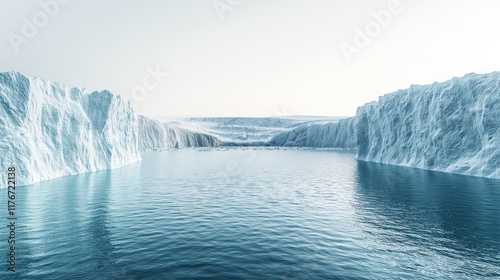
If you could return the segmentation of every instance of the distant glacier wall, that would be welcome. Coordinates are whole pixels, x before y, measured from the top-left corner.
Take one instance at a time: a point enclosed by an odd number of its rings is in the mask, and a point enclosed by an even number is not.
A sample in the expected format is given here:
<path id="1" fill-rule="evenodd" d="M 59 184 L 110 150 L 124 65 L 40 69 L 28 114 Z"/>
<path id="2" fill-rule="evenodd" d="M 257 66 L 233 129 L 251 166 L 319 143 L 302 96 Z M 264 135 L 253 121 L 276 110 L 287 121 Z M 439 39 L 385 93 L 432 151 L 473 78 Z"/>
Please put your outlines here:
<path id="1" fill-rule="evenodd" d="M 357 144 L 356 139 L 355 122 L 355 118 L 346 118 L 335 122 L 331 122 L 323 124 L 307 124 L 299 126 L 291 130 L 283 132 L 275 136 L 269 141 L 269 145 L 274 146 L 301 147 L 330 148 L 336 148 L 355 149 Z"/>
<path id="2" fill-rule="evenodd" d="M 379 101 L 370 103 L 358 108 L 356 119 L 357 143 L 357 160 L 398 165 L 468 175 L 500 179 L 500 71 L 485 75 L 469 74 L 461 78 L 455 78 L 445 82 L 422 86 L 415 86 L 380 97 Z"/>
<path id="3" fill-rule="evenodd" d="M 219 147 L 223 144 L 217 137 L 188 124 L 177 122 L 162 122 L 142 116 L 138 116 L 139 124 L 139 147 L 141 150 L 150 149 L 175 148 L 202 147 Z"/>
<path id="4" fill-rule="evenodd" d="M 135 162 L 141 159 L 138 147 L 137 117 L 129 103 L 121 98 L 106 91 L 87 93 L 79 88 L 69 88 L 62 84 L 27 76 L 17 72 L 0 73 L 0 178 L 1 186 L 5 187 L 7 180 L 7 168 L 13 165 L 16 169 L 17 185 L 25 185 L 62 176 L 119 167 Z"/>

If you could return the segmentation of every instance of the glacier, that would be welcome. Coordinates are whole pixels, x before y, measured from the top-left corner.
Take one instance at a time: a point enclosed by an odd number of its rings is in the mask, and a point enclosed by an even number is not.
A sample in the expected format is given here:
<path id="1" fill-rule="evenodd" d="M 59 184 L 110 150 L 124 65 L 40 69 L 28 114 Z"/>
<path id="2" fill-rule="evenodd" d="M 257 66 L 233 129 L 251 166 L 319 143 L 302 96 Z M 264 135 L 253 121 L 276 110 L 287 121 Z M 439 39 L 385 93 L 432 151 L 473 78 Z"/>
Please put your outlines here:
<path id="1" fill-rule="evenodd" d="M 381 96 L 378 101 L 371 102 L 359 107 L 354 117 L 324 124 L 306 124 L 276 135 L 269 143 L 270 145 L 281 146 L 356 149 L 356 160 L 382 163 L 472 176 L 500 179 L 500 71 L 487 74 L 478 74 L 472 73 L 443 82 L 429 85 L 414 85 L 407 89 L 401 90 Z"/>
<path id="2" fill-rule="evenodd" d="M 381 96 L 378 100 L 359 107 L 355 116 L 350 118 L 328 117 L 303 117 L 298 116 L 255 118 L 203 118 L 155 119 L 135 114 L 129 102 L 106 90 L 88 93 L 82 88 L 70 88 L 62 84 L 13 72 L 0 73 L 0 149 L 2 170 L 12 165 L 16 167 L 18 185 L 25 185 L 62 176 L 119 167 L 141 160 L 140 152 L 149 149 L 238 146 L 271 146 L 356 149 L 356 160 L 404 166 L 466 175 L 500 179 L 500 72 L 479 75 L 471 74 L 444 82 L 411 87 Z M 0 175 L 1 182 L 6 182 L 6 173 Z"/>
<path id="3" fill-rule="evenodd" d="M 272 138 L 269 142 L 269 145 L 274 146 L 299 147 L 328 148 L 356 149 L 357 144 L 355 126 L 355 118 L 347 118 L 334 122 L 330 122 L 322 124 L 312 123 L 301 125 L 291 130 L 280 133 Z"/>
<path id="4" fill-rule="evenodd" d="M 251 117 L 230 117 L 208 118 L 191 118 L 184 121 L 194 124 L 221 140 L 223 146 L 268 146 L 271 139 L 278 133 L 286 131 L 305 122 L 299 119 L 291 118 L 287 119 L 274 117 L 265 117 L 261 118 Z"/>
<path id="5" fill-rule="evenodd" d="M 129 102 L 107 91 L 93 92 L 89 93 L 79 88 L 70 88 L 62 84 L 34 77 L 29 77 L 17 72 L 0 73 L 0 149 L 2 170 L 7 170 L 7 166 L 14 166 L 16 170 L 16 185 L 26 185 L 62 176 L 119 167 L 141 160 L 138 145 L 137 118 Z M 7 182 L 7 173 L 2 171 L 0 175 L 0 182 Z"/>
<path id="6" fill-rule="evenodd" d="M 286 146 L 278 141 L 272 140 L 277 136 L 283 134 L 287 134 L 292 130 L 307 126 L 319 124 L 328 124 L 332 122 L 337 122 L 341 117 L 292 116 L 279 116 L 275 117 L 197 117 L 193 118 L 183 117 L 158 117 L 154 120 L 150 118 L 143 117 L 139 122 L 144 127 L 141 131 L 140 135 L 144 135 L 145 137 L 140 136 L 141 148 L 152 148 L 197 147 L 242 146 L 271 146 L 269 145 Z M 173 137 L 168 135 L 165 131 L 165 127 L 175 130 L 172 134 L 182 135 L 184 137 Z M 206 139 L 203 141 L 186 141 L 183 139 L 197 138 Z M 340 125 L 344 124 L 344 120 L 342 120 Z M 327 143 L 326 134 L 324 142 Z M 350 142 L 355 144 L 355 140 Z M 351 131 L 353 123 L 351 123 Z M 170 137 L 174 139 L 166 139 Z"/>
<path id="7" fill-rule="evenodd" d="M 154 149 L 178 148 L 199 147 L 220 147 L 223 143 L 220 139 L 215 136 L 192 124 L 179 122 L 162 122 L 142 116 L 138 116 L 139 122 L 139 150 Z"/>
<path id="8" fill-rule="evenodd" d="M 459 174 L 500 179 L 500 71 L 481 75 L 472 73 L 460 78 L 454 78 L 445 82 L 428 85 L 414 86 L 382 96 L 378 101 L 367 104 L 358 108 L 356 116 L 357 160 L 383 163 Z"/>

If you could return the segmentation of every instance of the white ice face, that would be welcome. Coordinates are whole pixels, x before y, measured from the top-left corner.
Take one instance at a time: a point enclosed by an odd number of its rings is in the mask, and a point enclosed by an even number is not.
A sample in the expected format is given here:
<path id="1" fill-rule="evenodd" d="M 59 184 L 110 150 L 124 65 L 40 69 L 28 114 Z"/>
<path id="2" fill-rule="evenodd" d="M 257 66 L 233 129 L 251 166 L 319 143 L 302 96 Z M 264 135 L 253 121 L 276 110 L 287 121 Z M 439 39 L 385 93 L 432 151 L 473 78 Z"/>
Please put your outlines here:
<path id="1" fill-rule="evenodd" d="M 62 176 L 98 170 L 120 167 L 141 159 L 138 146 L 137 118 L 129 103 L 107 91 L 87 93 L 81 88 L 69 88 L 62 84 L 27 76 L 16 72 L 0 73 L 0 150 L 2 167 L 16 166 L 17 185 L 25 185 Z M 6 182 L 6 172 L 0 172 L 0 182 Z"/>
<path id="2" fill-rule="evenodd" d="M 500 71 L 484 75 L 470 74 L 460 78 L 455 78 L 446 82 L 423 86 L 415 86 L 382 96 L 378 102 L 372 102 L 360 107 L 355 117 L 328 124 L 316 125 L 303 125 L 291 130 L 279 134 L 271 140 L 270 144 L 280 146 L 346 148 L 356 148 L 358 160 L 377 162 L 440 171 L 468 175 L 500 179 Z"/>
<path id="3" fill-rule="evenodd" d="M 310 123 L 299 126 L 292 130 L 281 133 L 272 138 L 270 142 L 271 145 L 281 146 L 302 147 L 327 148 L 331 148 L 356 149 L 355 118 L 346 118 L 335 122 L 331 122 L 323 124 Z"/>
<path id="4" fill-rule="evenodd" d="M 141 150 L 146 149 L 182 148 L 193 147 L 218 147 L 222 145 L 222 141 L 217 137 L 211 134 L 202 128 L 182 122 L 161 122 L 157 120 L 153 120 L 143 116 L 138 116 L 139 124 L 139 147 Z"/>
<path id="5" fill-rule="evenodd" d="M 461 174 L 493 178 L 500 178 L 500 71 L 485 75 L 469 74 L 461 78 L 455 78 L 446 82 L 423 86 L 415 86 L 382 96 L 379 101 L 359 107 L 357 114 L 357 159 Z"/>
<path id="6" fill-rule="evenodd" d="M 139 148 L 144 149 L 151 149 L 197 147 L 243 146 L 283 146 L 306 147 L 339 147 L 347 146 L 354 149 L 356 144 L 355 138 L 349 137 L 354 134 L 354 121 L 346 119 L 338 122 L 339 117 L 307 117 L 301 116 L 252 118 L 246 117 L 200 118 L 182 118 L 153 120 L 139 115 Z M 344 125 L 349 126 L 344 129 Z"/>

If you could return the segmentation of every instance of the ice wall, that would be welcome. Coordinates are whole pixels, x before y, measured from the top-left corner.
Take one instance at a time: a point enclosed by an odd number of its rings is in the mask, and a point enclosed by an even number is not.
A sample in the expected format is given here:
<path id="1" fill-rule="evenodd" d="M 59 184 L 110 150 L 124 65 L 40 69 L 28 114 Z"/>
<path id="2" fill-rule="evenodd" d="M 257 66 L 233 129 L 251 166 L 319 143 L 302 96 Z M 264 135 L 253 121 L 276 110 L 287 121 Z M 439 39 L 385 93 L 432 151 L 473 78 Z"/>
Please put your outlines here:
<path id="1" fill-rule="evenodd" d="M 485 75 L 469 74 L 464 77 L 430 85 L 412 87 L 382 96 L 378 102 L 372 102 L 357 109 L 357 160 L 378 162 L 446 172 L 500 179 L 500 71 Z"/>
<path id="2" fill-rule="evenodd" d="M 355 117 L 325 124 L 306 124 L 278 134 L 270 141 L 268 145 L 282 146 L 336 148 L 356 148 L 358 160 L 384 163 L 466 175 L 500 179 L 500 72 L 481 75 L 471 74 L 441 83 L 412 87 L 382 96 L 378 102 L 372 102 L 359 107 Z"/>
<path id="3" fill-rule="evenodd" d="M 356 117 L 323 123 L 311 122 L 297 123 L 269 118 L 255 119 L 208 120 L 204 122 L 162 122 L 135 115 L 129 103 L 107 91 L 87 93 L 80 88 L 69 88 L 61 84 L 26 76 L 16 72 L 0 73 L 0 170 L 0 186 L 5 188 L 7 167 L 16 166 L 18 186 L 67 175 L 118 167 L 140 160 L 139 149 L 145 149 L 255 145 L 357 149 L 357 159 L 362 160 L 476 176 L 500 179 L 500 72 L 482 75 L 471 74 L 445 82 L 422 86 L 415 86 L 382 96 L 378 101 L 359 106 Z M 208 125 L 199 123 L 217 123 Z"/>
<path id="4" fill-rule="evenodd" d="M 272 138 L 268 145 L 277 146 L 304 147 L 329 148 L 338 148 L 355 149 L 356 145 L 355 118 L 348 118 L 333 122 L 322 124 L 307 124 L 279 134 Z"/>
<path id="5" fill-rule="evenodd" d="M 79 88 L 69 88 L 64 85 L 37 78 L 29 77 L 17 72 L 0 73 L 0 186 L 5 187 L 8 166 L 16 167 L 17 185 L 25 185 L 62 176 L 124 166 L 141 159 L 138 147 L 137 118 L 129 103 L 107 91 L 87 93 Z"/>
<path id="6" fill-rule="evenodd" d="M 175 148 L 198 147 L 218 147 L 222 145 L 222 143 L 217 137 L 188 124 L 177 122 L 162 122 L 142 116 L 138 116 L 139 122 L 139 147 L 141 150 L 148 149 Z"/>

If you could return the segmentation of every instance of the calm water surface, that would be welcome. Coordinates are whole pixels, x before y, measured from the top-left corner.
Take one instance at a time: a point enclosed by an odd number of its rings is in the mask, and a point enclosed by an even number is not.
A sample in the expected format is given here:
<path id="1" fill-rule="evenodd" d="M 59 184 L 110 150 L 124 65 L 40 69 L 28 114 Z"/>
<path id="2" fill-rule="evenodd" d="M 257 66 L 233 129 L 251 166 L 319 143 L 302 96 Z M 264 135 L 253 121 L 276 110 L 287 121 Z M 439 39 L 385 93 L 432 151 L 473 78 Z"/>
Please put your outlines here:
<path id="1" fill-rule="evenodd" d="M 145 153 L 141 162 L 120 169 L 66 177 L 17 189 L 17 230 L 18 272 L 14 274 L 1 270 L 0 279 L 419 279 L 500 279 L 500 181 L 462 176 L 370 163 L 356 162 L 352 152 L 307 150 L 189 150 Z M 4 240 L 0 245 L 3 267 L 7 268 L 7 230 L 4 226 L 0 233 Z M 6 189 L 0 191 L 1 220 L 7 225 Z"/>

